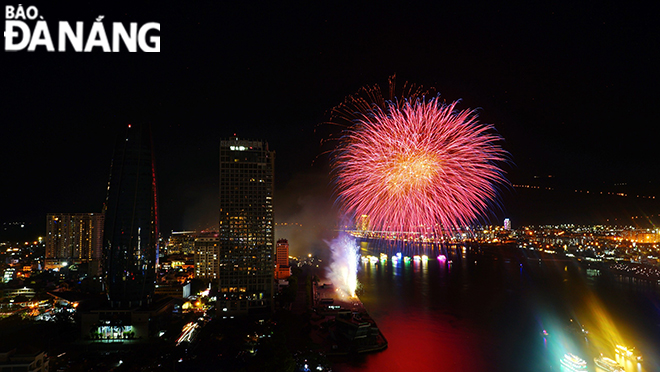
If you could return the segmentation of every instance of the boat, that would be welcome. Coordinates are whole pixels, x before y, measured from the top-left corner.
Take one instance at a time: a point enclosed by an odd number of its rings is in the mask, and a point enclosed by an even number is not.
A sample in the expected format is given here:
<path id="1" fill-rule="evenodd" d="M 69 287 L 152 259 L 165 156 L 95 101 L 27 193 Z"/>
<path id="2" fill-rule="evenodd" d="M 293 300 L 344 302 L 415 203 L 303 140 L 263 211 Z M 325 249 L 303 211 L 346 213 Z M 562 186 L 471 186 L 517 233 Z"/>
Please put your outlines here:
<path id="1" fill-rule="evenodd" d="M 625 371 L 621 365 L 616 362 L 616 361 L 601 355 L 600 357 L 594 358 L 594 363 L 601 369 L 608 372 L 625 372 Z"/>
<path id="2" fill-rule="evenodd" d="M 638 362 L 642 362 L 643 360 L 641 354 L 636 351 L 634 347 L 630 348 L 627 347 L 622 345 L 616 345 L 615 349 L 616 353 L 620 355 L 625 358 L 633 360 Z"/>
<path id="3" fill-rule="evenodd" d="M 586 361 L 571 353 L 566 353 L 560 361 L 565 370 L 573 372 L 581 372 L 587 370 L 587 363 Z"/>

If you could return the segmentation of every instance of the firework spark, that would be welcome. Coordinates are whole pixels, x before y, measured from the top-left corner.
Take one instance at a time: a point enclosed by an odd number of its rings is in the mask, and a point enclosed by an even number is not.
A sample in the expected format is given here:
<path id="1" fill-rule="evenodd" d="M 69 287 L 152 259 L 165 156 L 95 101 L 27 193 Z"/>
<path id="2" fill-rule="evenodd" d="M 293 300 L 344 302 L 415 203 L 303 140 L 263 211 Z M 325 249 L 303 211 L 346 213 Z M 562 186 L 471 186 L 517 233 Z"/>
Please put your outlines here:
<path id="1" fill-rule="evenodd" d="M 331 163 L 340 204 L 350 217 L 368 215 L 372 231 L 412 232 L 440 232 L 469 225 L 479 220 L 497 198 L 497 186 L 507 183 L 498 164 L 507 160 L 507 153 L 498 145 L 502 138 L 495 133 L 492 126 L 479 123 L 474 110 L 456 110 L 456 102 L 447 105 L 438 98 L 426 99 L 418 91 L 411 99 L 384 101 L 357 99 L 352 112 L 354 123 L 344 130 Z"/>
<path id="2" fill-rule="evenodd" d="M 346 234 L 341 234 L 330 242 L 326 242 L 330 248 L 332 254 L 331 258 L 331 262 L 327 272 L 328 277 L 337 288 L 341 289 L 344 293 L 350 297 L 355 297 L 355 292 L 357 288 L 357 275 L 358 263 L 360 256 L 356 239 Z"/>

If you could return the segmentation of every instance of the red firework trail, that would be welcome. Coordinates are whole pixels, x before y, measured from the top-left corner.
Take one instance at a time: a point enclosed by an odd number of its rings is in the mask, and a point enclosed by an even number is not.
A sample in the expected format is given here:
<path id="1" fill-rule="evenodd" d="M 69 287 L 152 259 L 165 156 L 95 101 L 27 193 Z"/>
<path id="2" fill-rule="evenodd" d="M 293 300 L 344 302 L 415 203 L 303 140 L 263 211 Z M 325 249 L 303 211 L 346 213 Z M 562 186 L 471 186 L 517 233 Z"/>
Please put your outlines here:
<path id="1" fill-rule="evenodd" d="M 493 126 L 479 123 L 474 110 L 455 110 L 456 102 L 448 105 L 440 101 L 438 97 L 428 100 L 418 94 L 400 102 L 396 100 L 369 103 L 363 99 L 357 99 L 358 104 L 353 105 L 353 124 L 344 130 L 331 162 L 339 203 L 348 216 L 355 217 L 367 215 L 371 231 L 438 233 L 467 226 L 479 220 L 497 198 L 497 185 L 508 184 L 498 164 L 505 162 L 509 154 L 498 145 L 502 139 L 494 130 Z"/>

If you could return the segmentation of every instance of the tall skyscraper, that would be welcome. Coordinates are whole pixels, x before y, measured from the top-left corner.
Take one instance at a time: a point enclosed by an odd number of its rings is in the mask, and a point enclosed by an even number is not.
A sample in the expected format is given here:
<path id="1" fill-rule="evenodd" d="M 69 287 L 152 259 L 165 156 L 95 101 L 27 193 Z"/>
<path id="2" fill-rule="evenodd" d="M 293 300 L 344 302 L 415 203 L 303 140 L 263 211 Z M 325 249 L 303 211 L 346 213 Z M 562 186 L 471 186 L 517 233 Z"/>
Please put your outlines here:
<path id="1" fill-rule="evenodd" d="M 356 226 L 356 230 L 363 232 L 371 230 L 370 229 L 370 220 L 368 215 L 361 215 L 357 217 Z"/>
<path id="2" fill-rule="evenodd" d="M 232 138 L 220 142 L 220 197 L 219 242 L 220 246 L 219 269 L 219 309 L 231 312 L 253 312 L 270 311 L 272 307 L 273 285 L 274 222 L 273 209 L 274 153 L 269 151 L 267 142 L 243 140 Z"/>
<path id="3" fill-rule="evenodd" d="M 150 125 L 128 125 L 125 134 L 118 137 L 113 157 L 106 205 L 103 255 L 103 265 L 106 289 L 112 308 L 130 308 L 152 302 L 155 284 L 158 249 L 158 220 L 155 175 L 151 140 Z"/>
<path id="4" fill-rule="evenodd" d="M 102 242 L 104 218 L 103 213 L 58 213 L 47 215 L 47 227 L 45 261 L 46 269 L 59 268 L 67 265 L 87 263 L 89 275 L 98 275 L 102 253 Z"/>

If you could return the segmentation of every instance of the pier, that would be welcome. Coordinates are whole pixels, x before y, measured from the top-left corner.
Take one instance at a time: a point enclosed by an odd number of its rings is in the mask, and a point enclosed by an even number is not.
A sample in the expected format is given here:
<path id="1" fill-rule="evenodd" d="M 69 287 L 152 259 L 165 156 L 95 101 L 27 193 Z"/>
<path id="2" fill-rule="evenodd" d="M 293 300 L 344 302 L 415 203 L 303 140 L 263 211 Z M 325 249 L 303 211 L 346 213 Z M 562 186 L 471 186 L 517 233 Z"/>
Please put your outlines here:
<path id="1" fill-rule="evenodd" d="M 312 325 L 311 337 L 314 342 L 320 345 L 327 355 L 345 355 L 357 353 L 366 353 L 384 350 L 388 346 L 387 341 L 377 326 L 375 321 L 371 318 L 358 297 L 351 297 L 329 282 L 314 283 L 313 290 L 313 314 L 310 321 Z"/>

